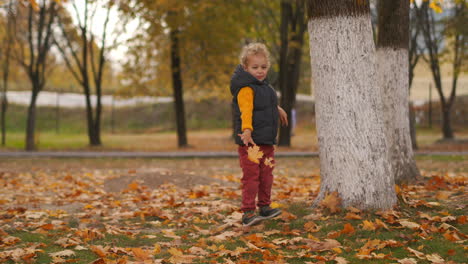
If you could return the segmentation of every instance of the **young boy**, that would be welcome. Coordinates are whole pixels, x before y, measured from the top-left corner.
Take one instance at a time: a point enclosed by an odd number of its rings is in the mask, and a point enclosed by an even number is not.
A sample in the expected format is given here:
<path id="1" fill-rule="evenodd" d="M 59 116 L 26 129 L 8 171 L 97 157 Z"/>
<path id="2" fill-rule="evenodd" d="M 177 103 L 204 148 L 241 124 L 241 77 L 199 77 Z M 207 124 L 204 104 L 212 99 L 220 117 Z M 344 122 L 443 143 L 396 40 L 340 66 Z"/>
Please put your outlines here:
<path id="1" fill-rule="evenodd" d="M 251 43 L 243 48 L 240 57 L 241 64 L 237 66 L 231 80 L 231 93 L 233 97 L 233 106 L 235 118 L 235 132 L 238 136 L 236 139 L 241 167 L 243 172 L 242 183 L 242 205 L 241 209 L 244 213 L 242 220 L 243 226 L 250 226 L 258 223 L 264 219 L 275 217 L 281 213 L 279 209 L 274 209 L 270 207 L 271 190 L 273 182 L 274 156 L 274 145 L 276 141 L 279 118 L 283 126 L 288 124 L 286 112 L 279 106 L 276 93 L 265 79 L 270 66 L 269 53 L 265 45 L 260 43 Z M 248 148 L 254 145 L 258 146 L 263 155 L 258 161 L 248 159 Z M 257 194 L 258 198 L 259 215 L 255 214 Z"/>

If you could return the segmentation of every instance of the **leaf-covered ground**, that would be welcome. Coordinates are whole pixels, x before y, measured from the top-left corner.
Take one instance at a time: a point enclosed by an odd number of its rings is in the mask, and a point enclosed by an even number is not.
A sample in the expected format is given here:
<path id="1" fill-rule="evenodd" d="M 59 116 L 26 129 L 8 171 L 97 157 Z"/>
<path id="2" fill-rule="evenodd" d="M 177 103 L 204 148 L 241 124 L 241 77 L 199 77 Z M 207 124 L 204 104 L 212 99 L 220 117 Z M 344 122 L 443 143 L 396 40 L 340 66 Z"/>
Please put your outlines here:
<path id="1" fill-rule="evenodd" d="M 312 209 L 311 205 L 317 193 L 320 181 L 318 158 L 287 158 L 277 159 L 276 177 L 273 189 L 274 206 L 282 208 L 283 214 L 278 218 L 250 228 L 240 226 L 240 172 L 237 159 L 175 159 L 171 160 L 127 159 L 116 160 L 22 159 L 0 161 L 0 230 L 0 263 L 316 263 L 466 263 L 467 238 L 466 211 L 467 198 L 465 188 L 468 175 L 468 158 L 459 157 L 430 157 L 418 158 L 418 164 L 425 178 L 421 184 L 397 187 L 400 203 L 394 210 L 382 212 L 363 212 L 354 208 L 339 209 L 339 199 L 333 195 L 328 196 L 319 208 Z"/>

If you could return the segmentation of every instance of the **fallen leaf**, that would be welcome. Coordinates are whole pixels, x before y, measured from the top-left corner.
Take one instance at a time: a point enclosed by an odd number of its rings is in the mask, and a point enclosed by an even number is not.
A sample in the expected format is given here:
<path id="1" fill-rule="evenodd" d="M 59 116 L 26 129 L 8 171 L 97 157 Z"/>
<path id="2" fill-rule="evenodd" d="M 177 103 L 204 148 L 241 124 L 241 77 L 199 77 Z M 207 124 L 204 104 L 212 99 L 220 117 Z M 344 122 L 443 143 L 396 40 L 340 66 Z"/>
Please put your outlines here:
<path id="1" fill-rule="evenodd" d="M 467 216 L 465 215 L 461 215 L 463 216 L 459 216 L 457 219 L 457 223 L 462 224 L 466 224 L 467 222 Z"/>
<path id="2" fill-rule="evenodd" d="M 372 231 L 376 230 L 376 228 L 374 224 L 370 221 L 364 220 L 363 223 L 363 230 Z"/>
<path id="3" fill-rule="evenodd" d="M 403 264 L 417 264 L 417 260 L 416 260 L 413 258 L 407 258 L 399 260 L 398 259 L 398 263 Z"/>
<path id="4" fill-rule="evenodd" d="M 61 257 L 59 258 L 66 257 L 70 257 L 75 255 L 75 252 L 71 250 L 64 250 L 62 251 L 61 251 L 53 253 L 49 253 L 49 255 L 52 257 Z"/>
<path id="5" fill-rule="evenodd" d="M 100 257 L 102 258 L 106 256 L 107 254 L 106 255 L 107 250 L 100 245 L 91 245 L 90 248 L 90 250 Z"/>
<path id="6" fill-rule="evenodd" d="M 420 259 L 426 259 L 425 255 L 423 255 L 425 254 L 421 252 L 413 249 L 409 247 L 406 248 L 406 249 Z"/>
<path id="7" fill-rule="evenodd" d="M 340 209 L 339 207 L 341 203 L 341 199 L 338 196 L 338 192 L 335 191 L 330 194 L 327 194 L 323 200 L 320 203 L 322 206 L 329 209 L 331 213 L 335 213 L 340 211 Z"/>
<path id="8" fill-rule="evenodd" d="M 133 253 L 136 259 L 137 259 L 142 261 L 153 258 L 149 251 L 141 249 L 142 248 L 132 248 L 131 250 Z"/>
<path id="9" fill-rule="evenodd" d="M 354 228 L 350 223 L 346 223 L 344 226 L 343 230 L 341 230 L 341 234 L 351 234 L 355 233 L 355 229 Z"/>
<path id="10" fill-rule="evenodd" d="M 428 255 L 426 255 L 427 260 L 431 261 L 433 263 L 440 264 L 444 264 L 445 262 L 445 260 L 439 255 L 435 253 L 434 254 Z"/>
<path id="11" fill-rule="evenodd" d="M 322 228 L 313 222 L 308 222 L 304 224 L 304 229 L 309 232 L 317 232 Z"/>
<path id="12" fill-rule="evenodd" d="M 345 258 L 341 257 L 335 257 L 334 261 L 335 260 L 337 264 L 347 264 L 349 263 Z"/>
<path id="13" fill-rule="evenodd" d="M 352 220 L 358 220 L 362 219 L 362 217 L 354 213 L 347 213 L 345 217 L 345 219 Z"/>
<path id="14" fill-rule="evenodd" d="M 400 220 L 399 223 L 404 227 L 411 229 L 416 229 L 420 228 L 420 225 L 416 223 L 404 220 Z"/>
<path id="15" fill-rule="evenodd" d="M 454 242 L 459 241 L 461 240 L 459 236 L 456 233 L 451 231 L 448 231 L 443 234 L 444 238 L 445 238 L 450 241 Z"/>
<path id="16" fill-rule="evenodd" d="M 176 248 L 171 248 L 167 251 L 173 256 L 182 256 L 183 254 L 184 253 L 180 250 Z"/>
<path id="17" fill-rule="evenodd" d="M 376 220 L 375 218 L 375 226 L 379 227 L 377 228 L 382 228 L 382 227 L 386 229 L 387 230 L 389 230 L 388 226 L 382 221 L 381 220 L 377 218 Z"/>

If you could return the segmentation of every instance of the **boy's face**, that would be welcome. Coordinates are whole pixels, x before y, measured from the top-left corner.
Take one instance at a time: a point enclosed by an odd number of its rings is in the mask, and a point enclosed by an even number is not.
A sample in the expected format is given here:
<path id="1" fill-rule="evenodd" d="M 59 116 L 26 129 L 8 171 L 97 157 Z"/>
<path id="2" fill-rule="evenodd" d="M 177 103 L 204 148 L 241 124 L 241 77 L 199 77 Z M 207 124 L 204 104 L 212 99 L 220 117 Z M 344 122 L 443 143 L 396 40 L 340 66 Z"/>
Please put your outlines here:
<path id="1" fill-rule="evenodd" d="M 266 78 L 267 74 L 269 68 L 267 58 L 263 55 L 252 55 L 248 57 L 246 66 L 244 66 L 244 70 L 248 72 L 254 76 L 256 78 L 261 81 L 262 81 Z"/>

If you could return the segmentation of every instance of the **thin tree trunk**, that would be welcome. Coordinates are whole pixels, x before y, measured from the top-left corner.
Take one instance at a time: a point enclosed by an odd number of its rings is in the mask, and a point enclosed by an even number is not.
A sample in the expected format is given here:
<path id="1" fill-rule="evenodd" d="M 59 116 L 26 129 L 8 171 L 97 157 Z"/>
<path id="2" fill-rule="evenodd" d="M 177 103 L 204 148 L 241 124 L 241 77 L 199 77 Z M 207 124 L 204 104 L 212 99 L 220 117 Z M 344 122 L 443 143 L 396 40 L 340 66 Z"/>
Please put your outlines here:
<path id="1" fill-rule="evenodd" d="M 5 54 L 3 68 L 3 90 L 1 102 L 1 124 L 2 130 L 1 128 L 2 137 L 1 141 L 3 146 L 7 145 L 6 144 L 6 115 L 8 107 L 8 100 L 7 95 L 10 64 L 11 49 L 13 38 L 12 25 L 13 27 L 12 0 L 10 0 L 8 5 L 7 14 L 7 25 L 6 36 L 8 39 L 6 43 L 6 48 L 4 51 Z"/>
<path id="2" fill-rule="evenodd" d="M 5 146 L 6 144 L 6 115 L 8 107 L 8 100 L 6 95 L 6 91 L 5 90 L 2 97 L 1 112 L 1 122 L 2 130 L 1 128 L 2 138 L 2 146 Z"/>
<path id="3" fill-rule="evenodd" d="M 180 58 L 178 29 L 171 29 L 170 33 L 171 45 L 171 66 L 173 87 L 174 97 L 174 101 L 176 120 L 177 127 L 178 145 L 180 147 L 188 147 L 186 132 L 185 119 L 185 114 L 183 98 L 183 89 Z"/>
<path id="4" fill-rule="evenodd" d="M 294 7 L 290 1 L 282 1 L 281 8 L 282 8 L 281 37 L 280 71 L 280 76 L 281 106 L 290 118 L 291 116 L 292 110 L 295 106 L 296 100 L 296 95 L 299 84 L 300 70 L 302 55 L 302 51 L 304 40 L 304 34 L 306 29 L 305 12 L 305 4 L 303 0 L 296 0 Z M 278 146 L 291 146 L 292 121 L 287 127 L 280 126 Z M 287 36 L 291 33 L 289 37 Z"/>
<path id="5" fill-rule="evenodd" d="M 445 96 L 442 87 L 440 65 L 440 57 L 441 44 L 438 38 L 438 34 L 436 26 L 436 21 L 432 12 L 429 7 L 429 2 L 423 2 L 417 12 L 418 18 L 424 38 L 428 55 L 428 59 L 425 59 L 430 66 L 435 86 L 439 95 L 441 105 L 442 117 L 442 129 L 443 139 L 453 139 L 454 136 L 452 127 L 450 123 L 451 116 L 451 110 L 454 101 L 456 90 L 452 89 L 451 93 L 448 99 Z"/>
<path id="6" fill-rule="evenodd" d="M 29 151 L 33 151 L 36 150 L 35 126 L 36 120 L 36 103 L 38 95 L 38 85 L 37 83 L 33 83 L 33 88 L 34 86 L 31 96 L 31 100 L 30 104 L 28 108 L 27 121 L 26 133 L 26 137 L 25 142 L 26 140 L 25 150 Z"/>
<path id="7" fill-rule="evenodd" d="M 446 105 L 442 105 L 442 126 L 443 138 L 446 139 L 453 139 L 454 137 L 453 130 L 451 124 L 451 104 L 444 104 Z"/>
<path id="8" fill-rule="evenodd" d="M 336 191 L 341 198 L 343 207 L 353 206 L 363 209 L 389 209 L 396 203 L 396 196 L 386 147 L 384 125 L 382 118 L 383 113 L 380 90 L 376 89 L 377 85 L 375 59 L 375 49 L 372 31 L 369 2 L 347 0 L 331 1 L 309 0 L 309 28 L 312 75 L 316 92 L 316 116 L 321 172 L 321 185 L 316 204 L 328 193 Z"/>
<path id="9" fill-rule="evenodd" d="M 415 181 L 421 176 L 415 162 L 411 138 L 409 115 L 409 64 L 408 52 L 409 44 L 409 2 L 405 0 L 379 0 L 378 38 L 377 53 L 379 85 L 383 95 L 385 129 L 387 141 L 395 182 L 399 183 Z"/>
<path id="10" fill-rule="evenodd" d="M 417 150 L 418 149 L 416 133 L 416 123 L 415 112 L 413 108 L 413 105 L 410 101 L 409 112 L 409 122 L 411 137 L 412 146 L 413 150 Z"/>

